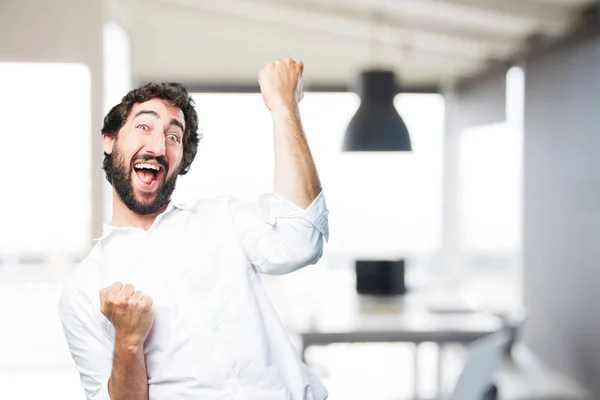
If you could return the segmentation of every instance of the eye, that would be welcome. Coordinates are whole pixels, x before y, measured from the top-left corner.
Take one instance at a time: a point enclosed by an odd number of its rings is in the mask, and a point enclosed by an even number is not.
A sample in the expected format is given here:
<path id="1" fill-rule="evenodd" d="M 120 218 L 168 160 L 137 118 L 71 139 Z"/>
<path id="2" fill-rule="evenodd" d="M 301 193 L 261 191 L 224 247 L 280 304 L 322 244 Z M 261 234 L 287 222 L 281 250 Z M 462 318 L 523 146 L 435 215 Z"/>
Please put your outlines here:
<path id="1" fill-rule="evenodd" d="M 149 130 L 149 127 L 147 125 L 143 124 L 140 124 L 135 127 L 142 130 Z"/>
<path id="2" fill-rule="evenodd" d="M 177 135 L 173 134 L 168 134 L 167 137 L 168 140 L 174 143 L 179 143 L 179 137 Z"/>

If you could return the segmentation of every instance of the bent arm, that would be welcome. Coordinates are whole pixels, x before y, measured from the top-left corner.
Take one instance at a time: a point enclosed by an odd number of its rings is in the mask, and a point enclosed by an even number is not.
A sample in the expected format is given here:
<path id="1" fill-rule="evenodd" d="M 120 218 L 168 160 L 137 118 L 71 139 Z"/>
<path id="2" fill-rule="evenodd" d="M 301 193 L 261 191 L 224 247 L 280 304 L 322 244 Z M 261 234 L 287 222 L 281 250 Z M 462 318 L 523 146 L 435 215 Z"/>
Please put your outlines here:
<path id="1" fill-rule="evenodd" d="M 283 274 L 317 262 L 323 252 L 323 239 L 328 240 L 327 209 L 316 167 L 303 131 L 298 104 L 301 98 L 302 89 L 300 77 L 303 69 L 303 63 L 288 59 L 267 64 L 258 75 L 265 106 L 271 111 L 274 135 L 274 193 L 262 197 L 256 206 L 233 202 L 231 207 L 234 223 L 247 257 L 260 273 Z"/>
<path id="2" fill-rule="evenodd" d="M 87 400 L 148 400 L 148 391 L 147 378 L 143 350 L 129 347 L 117 337 L 113 346 L 113 341 L 103 329 L 94 311 L 96 307 L 90 300 L 67 288 L 63 288 L 59 304 L 59 315 L 70 352 L 80 376 L 80 380 Z"/>

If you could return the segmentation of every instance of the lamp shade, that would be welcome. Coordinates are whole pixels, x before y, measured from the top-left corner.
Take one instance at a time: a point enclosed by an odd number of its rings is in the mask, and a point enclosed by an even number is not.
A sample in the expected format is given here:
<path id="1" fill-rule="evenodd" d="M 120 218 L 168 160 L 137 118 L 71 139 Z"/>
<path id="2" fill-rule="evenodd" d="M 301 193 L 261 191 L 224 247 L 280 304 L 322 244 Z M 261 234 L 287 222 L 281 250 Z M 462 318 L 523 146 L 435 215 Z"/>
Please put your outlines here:
<path id="1" fill-rule="evenodd" d="M 384 70 L 368 70 L 360 73 L 356 89 L 361 101 L 358 109 L 347 127 L 343 143 L 343 151 L 412 151 L 412 147 L 408 129 L 394 106 L 394 97 L 398 92 L 393 71 Z"/>

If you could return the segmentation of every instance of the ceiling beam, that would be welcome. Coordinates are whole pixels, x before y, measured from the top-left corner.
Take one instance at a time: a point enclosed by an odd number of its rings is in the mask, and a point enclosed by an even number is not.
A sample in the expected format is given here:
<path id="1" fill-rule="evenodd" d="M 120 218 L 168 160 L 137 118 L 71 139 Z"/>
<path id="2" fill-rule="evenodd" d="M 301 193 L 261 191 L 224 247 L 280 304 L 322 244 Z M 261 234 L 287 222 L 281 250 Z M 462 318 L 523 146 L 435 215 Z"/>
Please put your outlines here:
<path id="1" fill-rule="evenodd" d="M 389 19 L 402 19 L 405 25 L 416 20 L 419 26 L 438 28 L 442 27 L 448 34 L 453 35 L 463 31 L 478 35 L 499 36 L 522 36 L 530 33 L 526 29 L 537 28 L 542 28 L 546 34 L 562 33 L 569 24 L 576 12 L 577 7 L 560 4 L 544 4 L 530 0 L 382 0 L 378 1 L 370 0 L 329 0 L 325 1 L 311 0 L 275 0 L 280 4 L 284 3 L 298 6 L 309 3 L 311 8 L 318 7 L 322 8 L 327 7 L 336 13 L 344 9 L 365 13 L 376 11 L 384 12 Z"/>
<path id="2" fill-rule="evenodd" d="M 443 19 L 422 17 L 420 18 L 413 15 L 406 15 L 398 11 L 402 11 L 397 2 L 383 2 L 379 8 L 373 6 L 372 0 L 271 0 L 269 1 L 292 8 L 304 10 L 308 9 L 319 13 L 354 19 L 360 19 L 367 23 L 374 23 L 374 17 L 379 15 L 380 22 L 393 28 L 425 32 L 471 40 L 475 37 L 479 41 L 491 44 L 502 44 L 506 45 L 506 41 L 512 39 L 522 39 L 523 35 L 518 32 L 491 32 L 464 24 L 459 25 L 450 23 L 445 23 Z"/>
<path id="3" fill-rule="evenodd" d="M 549 5 L 550 12 L 543 12 L 534 18 L 534 12 L 524 3 L 528 3 L 532 0 L 481 0 L 421 0 L 389 0 L 379 3 L 385 10 L 409 17 L 427 20 L 431 22 L 460 27 L 463 26 L 492 33 L 510 35 L 517 34 L 523 36 L 530 34 L 539 29 L 543 29 L 544 33 L 556 35 L 562 33 L 569 23 L 568 15 L 560 15 L 556 6 Z M 348 0 L 354 3 L 364 3 L 368 0 Z M 344 0 L 331 0 L 339 2 Z M 499 7 L 494 7 L 495 3 Z"/>
<path id="4" fill-rule="evenodd" d="M 577 14 L 572 8 L 567 7 L 556 4 L 543 4 L 528 0 L 433 0 L 423 0 L 436 3 L 446 3 L 451 5 L 464 7 L 494 15 L 502 15 L 508 17 L 527 19 L 549 33 L 562 33 L 570 24 Z"/>
<path id="5" fill-rule="evenodd" d="M 405 28 L 384 24 L 374 27 L 374 23 L 367 18 L 361 18 L 322 13 L 311 9 L 302 9 L 279 3 L 264 1 L 218 0 L 195 1 L 191 0 L 159 0 L 164 3 L 177 4 L 205 11 L 218 12 L 254 20 L 314 31 L 324 32 L 330 34 L 365 40 L 372 40 L 376 44 L 384 44 L 409 47 L 418 51 L 421 50 L 481 61 L 491 58 L 500 58 L 515 51 L 514 43 L 507 41 L 490 42 L 474 37 L 458 37 L 446 34 Z"/>

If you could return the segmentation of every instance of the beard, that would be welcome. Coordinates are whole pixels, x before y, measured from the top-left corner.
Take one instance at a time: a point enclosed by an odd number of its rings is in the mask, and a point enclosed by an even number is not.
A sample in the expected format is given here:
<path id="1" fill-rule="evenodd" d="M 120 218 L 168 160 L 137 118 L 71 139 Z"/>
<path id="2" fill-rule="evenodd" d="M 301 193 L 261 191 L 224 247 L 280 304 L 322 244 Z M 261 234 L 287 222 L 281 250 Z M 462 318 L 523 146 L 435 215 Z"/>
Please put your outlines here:
<path id="1" fill-rule="evenodd" d="M 157 157 L 146 154 L 134 157 L 131 161 L 130 166 L 126 165 L 124 154 L 119 149 L 115 143 L 112 154 L 106 156 L 103 169 L 105 170 L 107 180 L 111 183 L 117 194 L 123 203 L 132 211 L 141 215 L 148 215 L 156 213 L 165 205 L 169 202 L 176 185 L 177 177 L 177 173 L 173 173 L 171 177 L 168 177 L 168 164 L 165 158 L 161 156 Z M 133 165 L 136 160 L 143 160 L 145 161 L 154 160 L 163 166 L 165 170 L 162 178 L 162 182 L 158 183 L 159 187 L 151 194 L 142 194 L 143 199 L 139 200 L 136 196 L 132 181 L 133 175 L 135 172 Z"/>

